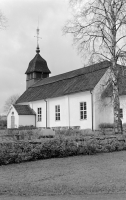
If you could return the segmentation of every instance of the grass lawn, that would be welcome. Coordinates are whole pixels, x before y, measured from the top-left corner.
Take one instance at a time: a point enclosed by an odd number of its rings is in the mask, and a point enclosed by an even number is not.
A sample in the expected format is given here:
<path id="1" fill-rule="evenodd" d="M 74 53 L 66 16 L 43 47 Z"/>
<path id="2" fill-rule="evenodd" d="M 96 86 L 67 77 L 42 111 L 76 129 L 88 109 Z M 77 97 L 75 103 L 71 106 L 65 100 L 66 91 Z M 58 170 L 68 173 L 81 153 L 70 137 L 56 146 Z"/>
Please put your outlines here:
<path id="1" fill-rule="evenodd" d="M 118 195 L 125 196 L 124 199 L 126 199 L 126 151 L 121 151 L 119 152 L 107 153 L 94 155 L 90 156 L 81 156 L 62 158 L 43 160 L 18 164 L 7 165 L 5 166 L 0 166 L 0 199 L 10 199 L 15 200 L 14 196 L 18 196 L 17 200 L 32 199 L 40 199 L 47 200 L 54 199 L 60 199 L 67 200 L 76 199 L 80 200 L 81 197 L 92 200 L 93 195 L 99 200 L 105 198 L 98 198 L 97 195 L 104 195 L 114 193 L 115 197 L 118 197 Z M 43 196 L 43 198 L 37 197 L 39 196 Z M 120 197 L 117 199 L 121 199 Z"/>

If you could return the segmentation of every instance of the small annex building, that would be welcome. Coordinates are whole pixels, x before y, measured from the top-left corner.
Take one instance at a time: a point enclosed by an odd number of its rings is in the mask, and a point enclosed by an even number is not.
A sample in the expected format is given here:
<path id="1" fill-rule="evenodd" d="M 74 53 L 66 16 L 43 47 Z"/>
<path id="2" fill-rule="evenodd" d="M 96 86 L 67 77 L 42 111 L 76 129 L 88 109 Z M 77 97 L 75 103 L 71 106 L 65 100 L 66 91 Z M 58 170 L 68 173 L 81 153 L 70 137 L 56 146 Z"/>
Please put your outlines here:
<path id="1" fill-rule="evenodd" d="M 35 120 L 36 116 L 36 113 L 32 110 L 34 109 L 31 109 L 29 105 L 22 105 L 14 104 L 16 105 L 11 105 L 8 115 L 7 119 L 8 127 L 9 128 L 18 128 L 20 126 L 33 126 L 37 125 L 35 124 L 36 118 Z"/>
<path id="2" fill-rule="evenodd" d="M 48 67 L 47 62 L 41 57 L 40 52 L 39 46 L 37 46 L 36 54 L 34 58 L 30 61 L 28 68 L 25 73 L 26 75 L 26 91 L 20 96 L 15 105 L 12 105 L 8 112 L 7 119 L 7 128 L 17 128 L 20 126 L 33 126 L 45 128 L 67 128 L 74 127 L 82 129 L 90 129 L 94 130 L 99 128 L 99 123 L 113 123 L 114 120 L 113 109 L 111 102 L 110 87 L 111 86 L 106 84 L 109 78 L 110 72 L 110 67 L 111 63 L 108 61 L 104 61 L 85 67 L 65 73 L 50 77 L 49 76 L 51 72 Z M 118 69 L 120 70 L 120 82 L 119 86 L 121 111 L 122 121 L 124 124 L 126 121 L 126 108 L 125 104 L 126 100 L 126 69 L 124 66 L 118 65 Z"/>

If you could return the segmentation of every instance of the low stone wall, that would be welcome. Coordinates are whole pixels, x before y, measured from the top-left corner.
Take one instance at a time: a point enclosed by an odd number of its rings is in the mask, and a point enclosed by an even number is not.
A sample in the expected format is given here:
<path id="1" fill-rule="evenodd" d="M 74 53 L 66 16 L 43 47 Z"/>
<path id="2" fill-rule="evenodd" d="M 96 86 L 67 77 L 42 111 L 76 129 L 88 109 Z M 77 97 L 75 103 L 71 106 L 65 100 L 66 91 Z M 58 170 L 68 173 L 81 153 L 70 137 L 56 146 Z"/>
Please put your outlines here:
<path id="1" fill-rule="evenodd" d="M 86 144 L 91 144 L 95 146 L 96 150 L 96 152 L 107 152 L 119 150 L 125 150 L 126 148 L 126 135 L 118 134 L 116 135 L 109 135 L 93 136 L 86 136 L 82 138 L 77 138 L 76 141 L 78 146 L 82 146 Z"/>
<path id="2" fill-rule="evenodd" d="M 56 130 L 67 130 L 72 129 L 73 130 L 77 129 L 78 131 L 80 128 L 80 126 L 69 126 L 71 127 L 65 126 L 60 126 L 62 127 L 58 126 L 60 127 L 51 127 L 51 129 Z"/>
<path id="3" fill-rule="evenodd" d="M 18 141 L 22 140 L 25 141 L 34 140 L 44 137 L 50 137 L 50 136 L 54 137 L 55 135 L 55 131 L 51 129 L 46 129 L 39 128 L 35 129 L 27 130 L 13 129 L 9 129 L 3 132 L 1 132 L 0 137 L 0 141 Z"/>

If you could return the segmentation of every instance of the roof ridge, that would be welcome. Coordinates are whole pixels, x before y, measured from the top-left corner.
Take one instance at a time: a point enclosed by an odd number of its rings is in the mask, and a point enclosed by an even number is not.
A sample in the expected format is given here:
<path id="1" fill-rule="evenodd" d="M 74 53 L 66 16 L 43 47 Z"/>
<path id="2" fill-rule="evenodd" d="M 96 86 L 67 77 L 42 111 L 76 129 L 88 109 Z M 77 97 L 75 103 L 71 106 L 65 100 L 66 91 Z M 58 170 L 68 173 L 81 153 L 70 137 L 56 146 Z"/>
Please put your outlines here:
<path id="1" fill-rule="evenodd" d="M 92 73 L 92 72 L 101 70 L 105 68 L 108 68 L 110 66 L 105 66 L 99 69 L 96 69 L 94 70 L 81 73 L 73 75 L 69 77 L 60 78 L 57 80 L 53 80 L 49 82 L 45 83 L 42 83 L 39 85 L 36 84 L 38 83 L 42 80 L 44 79 L 42 79 L 38 80 L 35 84 L 28 88 L 40 87 L 39 86 L 51 84 L 55 82 L 64 81 L 62 80 L 70 79 L 75 77 L 82 76 L 82 75 Z M 95 65 L 105 62 L 107 61 L 102 61 L 104 62 L 95 63 L 95 64 L 84 67 L 74 70 L 60 74 L 53 76 L 52 77 L 56 77 L 69 73 L 80 70 L 84 68 L 86 68 L 90 67 L 90 68 Z M 51 77 L 47 77 L 49 78 L 46 78 L 46 80 L 51 78 Z M 109 64 L 109 61 L 108 62 Z"/>

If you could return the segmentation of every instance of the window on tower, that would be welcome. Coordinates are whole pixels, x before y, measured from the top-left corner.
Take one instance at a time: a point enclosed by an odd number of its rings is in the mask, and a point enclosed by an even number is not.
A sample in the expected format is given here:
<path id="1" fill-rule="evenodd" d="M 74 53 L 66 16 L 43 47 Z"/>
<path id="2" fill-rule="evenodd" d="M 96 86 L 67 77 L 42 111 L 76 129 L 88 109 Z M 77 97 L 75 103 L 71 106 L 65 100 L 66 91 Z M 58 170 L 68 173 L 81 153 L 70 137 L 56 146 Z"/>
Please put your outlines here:
<path id="1" fill-rule="evenodd" d="M 41 78 L 41 73 L 36 72 L 36 78 Z"/>
<path id="2" fill-rule="evenodd" d="M 27 80 L 31 79 L 30 78 L 30 74 L 27 74 Z"/>
<path id="3" fill-rule="evenodd" d="M 30 79 L 34 78 L 33 77 L 33 73 L 30 74 Z"/>

